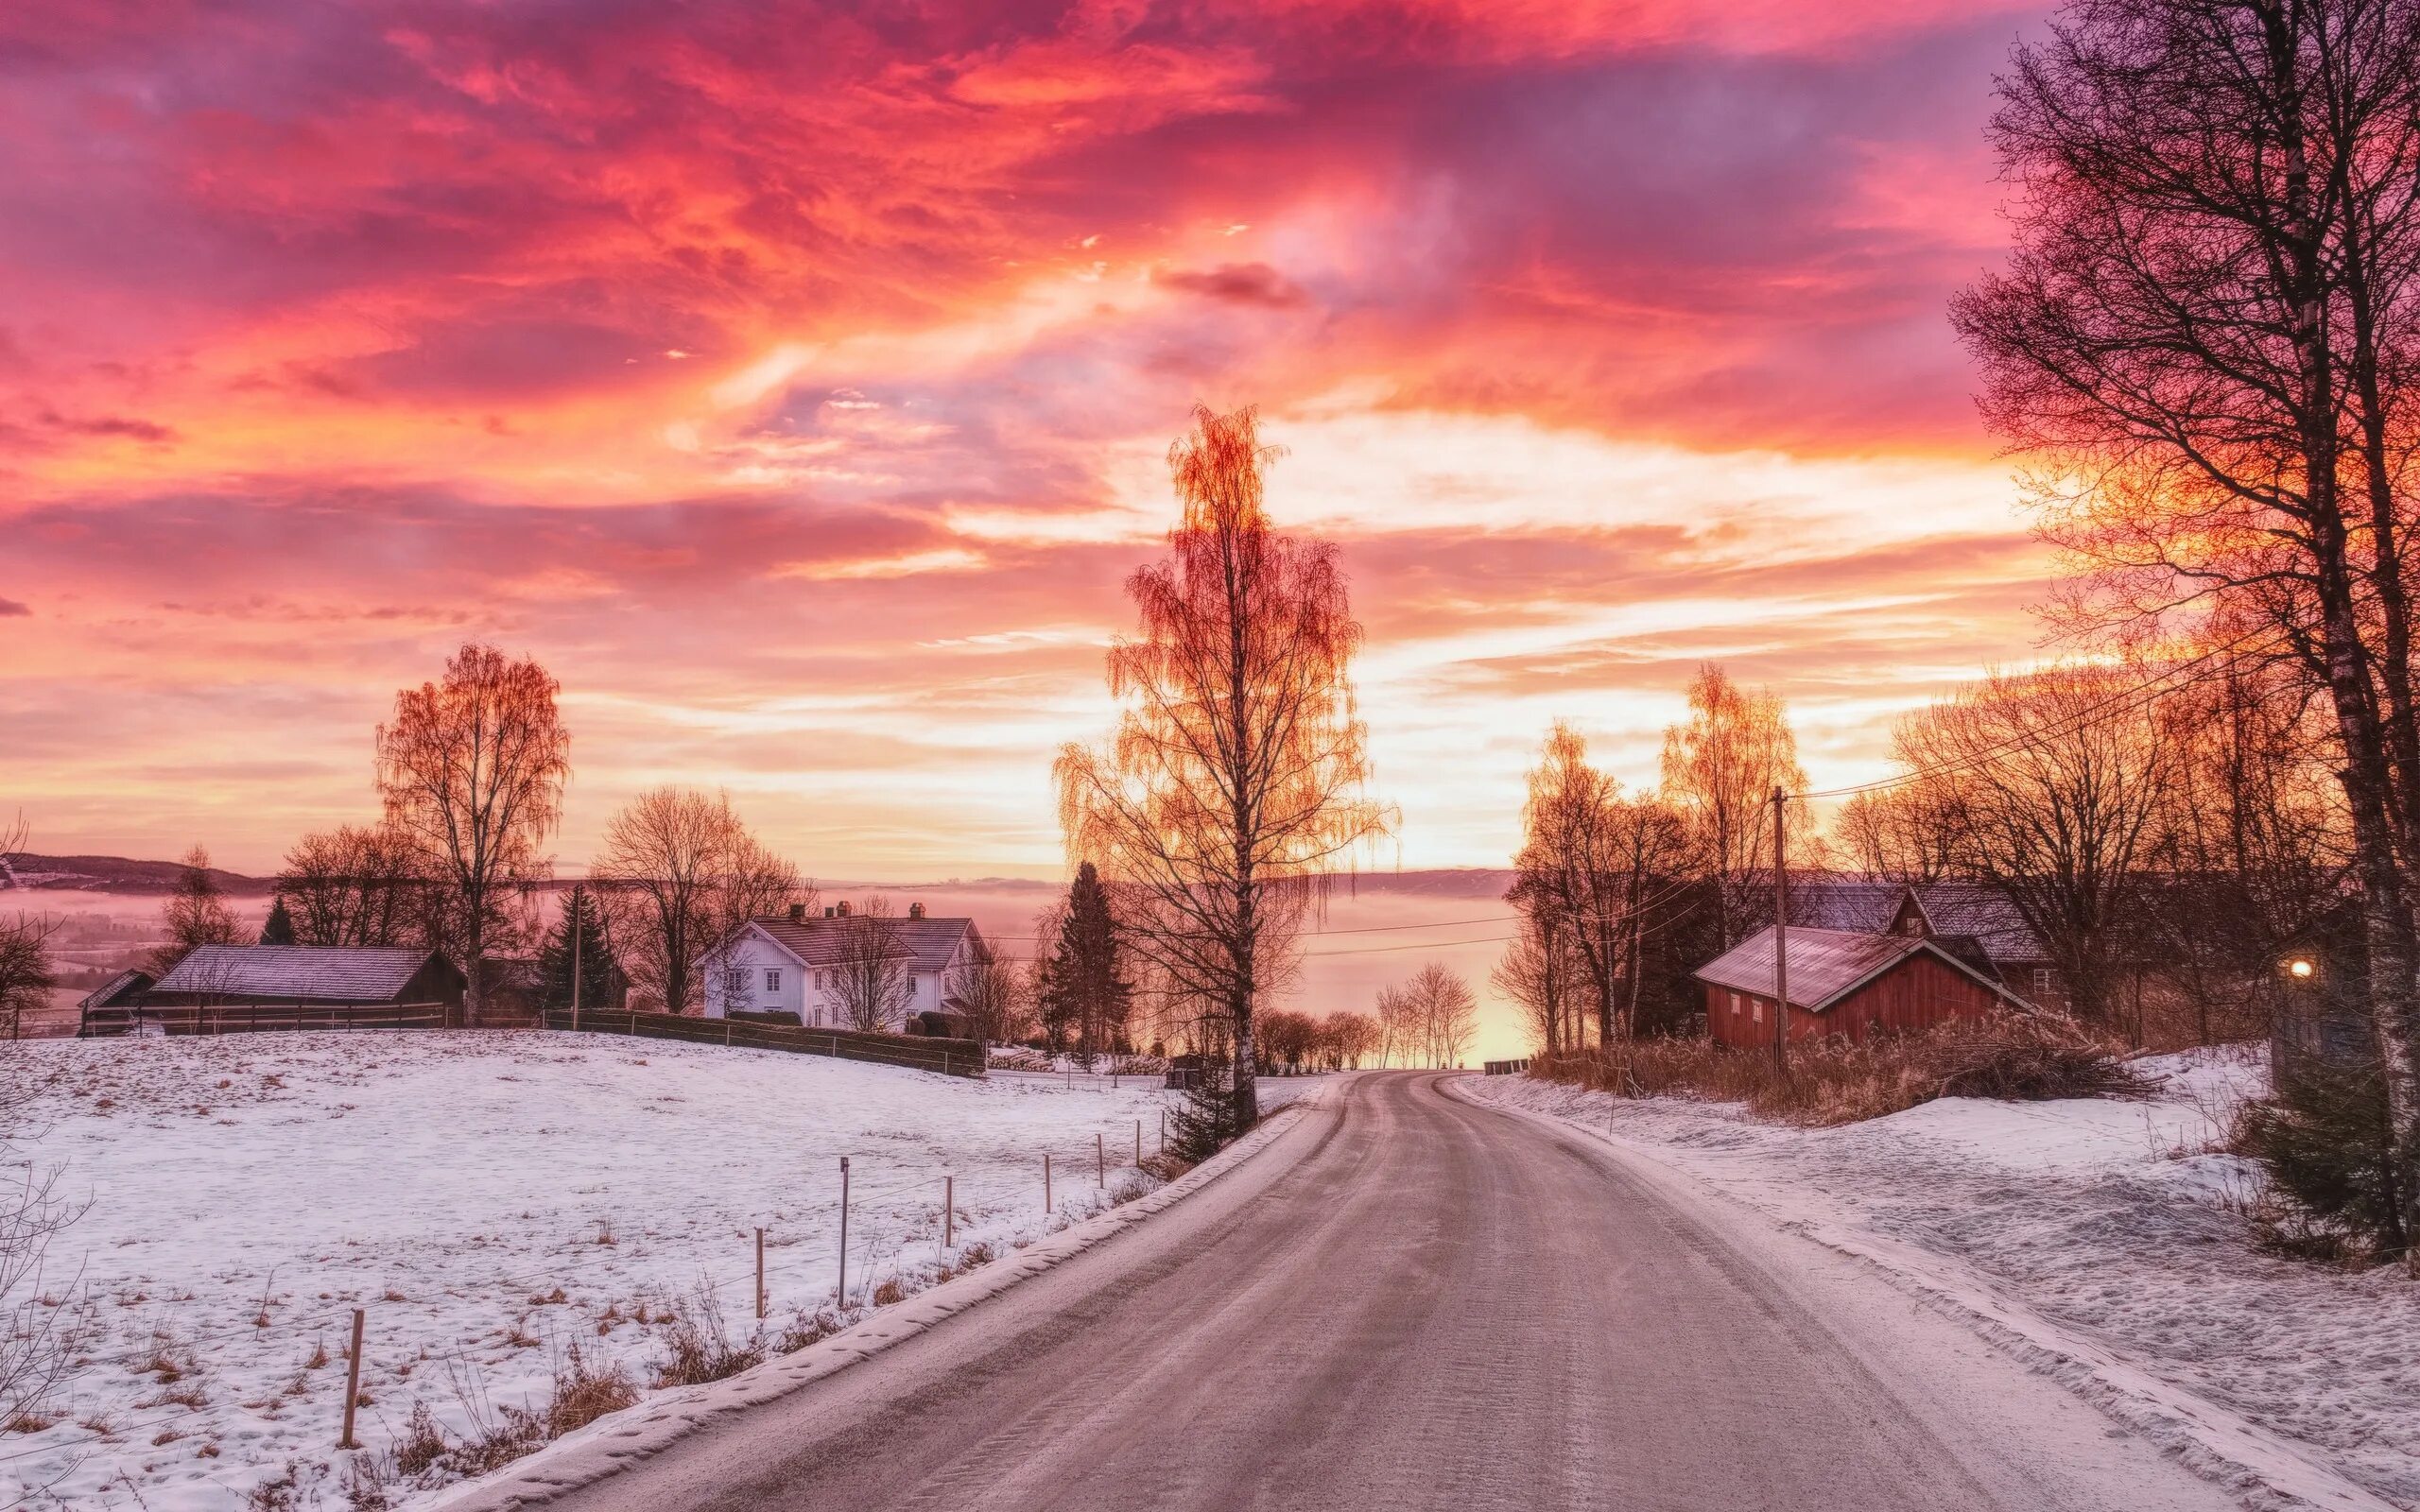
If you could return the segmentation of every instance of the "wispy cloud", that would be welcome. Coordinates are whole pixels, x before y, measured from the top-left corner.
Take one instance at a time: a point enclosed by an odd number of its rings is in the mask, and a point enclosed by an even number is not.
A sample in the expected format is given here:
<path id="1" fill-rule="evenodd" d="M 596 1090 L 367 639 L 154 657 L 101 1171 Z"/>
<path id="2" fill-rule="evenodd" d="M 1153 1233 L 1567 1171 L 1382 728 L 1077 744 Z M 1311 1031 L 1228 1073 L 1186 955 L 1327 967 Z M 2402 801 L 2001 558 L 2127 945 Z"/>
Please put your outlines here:
<path id="1" fill-rule="evenodd" d="M 1128 621 L 1119 587 L 1169 521 L 1163 455 L 1193 404 L 1260 404 L 1288 455 L 1271 481 L 1281 517 L 1339 538 L 1371 636 L 1365 696 L 1411 862 L 1494 860 L 1508 845 L 1522 758 L 1548 716 L 1578 715 L 1639 776 L 1694 661 L 1719 655 L 1794 696 L 1823 776 L 1871 770 L 1891 713 L 1945 677 L 2024 651 L 2041 566 L 1972 414 L 1941 303 L 1996 242 L 1979 133 L 1990 71 L 2031 6 L 1436 0 L 915 9 L 884 16 L 736 1 L 593 9 L 574 29 L 526 9 L 70 0 L 0 13 L 0 480 L 11 576 L 43 605 L 0 598 L 0 760 L 48 841 L 155 851 L 199 836 L 236 864 L 265 865 L 300 828 L 367 808 L 363 741 L 393 693 L 470 634 L 538 653 L 572 694 L 579 771 L 562 848 L 582 855 L 618 797 L 668 776 L 727 785 L 813 871 L 895 875 L 1055 866 L 1046 767 L 1057 742 L 1101 729 L 1100 650 Z"/>

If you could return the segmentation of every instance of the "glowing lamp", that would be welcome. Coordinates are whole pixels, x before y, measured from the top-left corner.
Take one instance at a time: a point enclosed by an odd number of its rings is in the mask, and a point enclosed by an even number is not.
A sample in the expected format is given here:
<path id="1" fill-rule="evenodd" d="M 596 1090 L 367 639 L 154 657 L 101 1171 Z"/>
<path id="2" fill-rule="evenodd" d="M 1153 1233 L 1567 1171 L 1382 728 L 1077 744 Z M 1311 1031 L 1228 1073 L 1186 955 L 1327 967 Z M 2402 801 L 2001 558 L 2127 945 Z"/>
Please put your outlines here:
<path id="1" fill-rule="evenodd" d="M 2287 962 L 2286 969 L 2290 975 L 2298 980 L 2308 980 L 2315 974 L 2316 967 L 2314 962 L 2305 957 L 2295 957 Z"/>

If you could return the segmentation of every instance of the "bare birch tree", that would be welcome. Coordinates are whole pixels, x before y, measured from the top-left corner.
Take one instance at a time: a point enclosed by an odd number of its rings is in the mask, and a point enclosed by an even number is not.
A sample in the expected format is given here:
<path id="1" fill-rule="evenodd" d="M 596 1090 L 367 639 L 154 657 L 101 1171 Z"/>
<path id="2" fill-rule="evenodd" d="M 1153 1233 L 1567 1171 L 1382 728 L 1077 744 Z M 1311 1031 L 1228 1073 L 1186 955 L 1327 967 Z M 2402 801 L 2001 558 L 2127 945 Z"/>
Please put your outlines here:
<path id="1" fill-rule="evenodd" d="M 1125 706 L 1108 747 L 1065 747 L 1055 766 L 1070 860 L 1093 859 L 1121 894 L 1120 915 L 1133 927 L 1132 944 L 1190 993 L 1221 1005 L 1226 1016 L 1233 1127 L 1256 1120 L 1254 1013 L 1274 974 L 1291 967 L 1294 938 L 1331 870 L 1391 830 L 1392 814 L 1366 796 L 1370 769 L 1349 669 L 1362 640 L 1333 543 L 1276 532 L 1264 507 L 1264 471 L 1275 454 L 1261 445 L 1253 410 L 1221 416 L 1198 409 L 1194 433 L 1172 447 L 1169 465 L 1183 511 L 1166 559 L 1137 571 L 1127 583 L 1141 618 L 1139 634 L 1117 642 L 1109 653 L 1109 689 Z"/>
<path id="2" fill-rule="evenodd" d="M 430 941 L 429 912 L 438 886 L 418 846 L 402 833 L 387 825 L 349 826 L 306 834 L 288 850 L 276 883 L 277 895 L 286 902 L 298 945 L 389 947 Z"/>
<path id="3" fill-rule="evenodd" d="M 376 778 L 388 822 L 411 841 L 449 893 L 445 934 L 468 978 L 466 1015 L 476 1022 L 485 997 L 484 962 L 493 939 L 512 927 L 517 885 L 545 876 L 550 863 L 538 848 L 559 824 L 563 789 L 570 777 L 570 738 L 557 713 L 558 682 L 532 659 L 510 660 L 494 647 L 472 643 L 450 658 L 441 680 L 398 692 L 391 718 L 376 730 Z"/>
<path id="4" fill-rule="evenodd" d="M 2111 1023 L 2129 928 L 2154 843 L 2171 767 L 2158 715 L 2145 700 L 2126 698 L 2145 676 L 2139 666 L 2078 664 L 2016 675 L 1995 675 L 1904 719 L 1894 736 L 1894 752 L 1932 791 L 1930 801 L 1960 815 L 1955 853 L 1962 870 L 2001 891 L 2044 942 L 2066 983 L 2073 1012 L 2090 1023 Z"/>
<path id="5" fill-rule="evenodd" d="M 247 942 L 247 933 L 211 872 L 209 852 L 197 844 L 182 857 L 177 885 L 163 908 L 163 922 L 168 937 L 153 954 L 149 968 L 153 976 L 162 976 L 199 946 Z"/>
<path id="6" fill-rule="evenodd" d="M 1688 719 L 1667 730 L 1663 754 L 1663 792 L 1687 816 L 1696 833 L 1701 861 L 1719 902 L 1719 946 L 1724 950 L 1770 919 L 1772 855 L 1771 795 L 1776 786 L 1794 792 L 1805 788 L 1806 777 L 1796 759 L 1795 740 L 1780 698 L 1769 690 L 1739 688 L 1718 663 L 1703 663 L 1688 690 Z M 1808 858 L 1815 832 L 1804 805 L 1792 805 L 1787 814 L 1792 852 L 1802 863 Z"/>
<path id="7" fill-rule="evenodd" d="M 634 983 L 651 991 L 672 1015 L 690 1012 L 718 952 L 750 919 L 776 916 L 793 902 L 810 902 L 813 891 L 794 868 L 751 834 L 724 794 L 665 785 L 639 795 L 611 817 L 593 875 L 614 918 L 624 966 Z"/>
<path id="8" fill-rule="evenodd" d="M 46 945 L 57 925 L 55 919 L 19 910 L 11 919 L 0 919 L 0 1034 L 12 1040 L 19 1038 L 27 1020 L 44 1012 L 55 982 Z M 27 833 L 21 819 L 0 825 L 0 861 L 12 861 L 22 851 Z"/>
<path id="9" fill-rule="evenodd" d="M 898 1028 L 914 999 L 909 954 L 893 921 L 888 899 L 877 894 L 839 919 L 838 949 L 830 971 L 842 1018 L 852 1027 L 864 1032 L 886 1032 Z"/>
<path id="10" fill-rule="evenodd" d="M 2045 533 L 2066 552 L 2075 586 L 2066 607 L 2078 627 L 2136 634 L 2207 613 L 2256 625 L 2299 662 L 2330 708 L 2366 940 L 2368 988 L 2407 1232 L 2420 1224 L 2420 1015 L 2416 1010 L 2411 867 L 2420 855 L 2420 715 L 2414 709 L 2410 607 L 2414 358 L 2420 350 L 2420 7 L 2411 0 L 2071 0 L 2039 41 L 2018 47 L 1992 129 L 2013 195 L 2014 255 L 1957 299 L 1952 319 L 1983 368 L 1985 418 L 2031 458 Z"/>

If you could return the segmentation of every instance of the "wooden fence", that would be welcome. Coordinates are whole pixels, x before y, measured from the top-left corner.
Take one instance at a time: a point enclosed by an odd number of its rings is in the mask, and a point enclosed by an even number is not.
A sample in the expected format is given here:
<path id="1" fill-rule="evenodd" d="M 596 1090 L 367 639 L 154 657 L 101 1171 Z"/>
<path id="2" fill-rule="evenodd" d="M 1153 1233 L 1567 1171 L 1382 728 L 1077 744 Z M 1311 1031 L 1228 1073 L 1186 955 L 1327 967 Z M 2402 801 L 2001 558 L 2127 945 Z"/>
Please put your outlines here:
<path id="1" fill-rule="evenodd" d="M 192 1005 L 148 1005 L 95 1011 L 80 1026 L 79 1037 L 213 1036 L 267 1032 L 428 1029 L 445 1027 L 452 1010 L 442 1002 L 405 1004 L 348 1005 L 236 1004 Z"/>
<path id="2" fill-rule="evenodd" d="M 1517 1074 L 1526 1074 L 1530 1063 L 1528 1057 L 1511 1059 L 1490 1060 L 1483 1063 L 1484 1074 L 1490 1075 Z"/>
<path id="3" fill-rule="evenodd" d="M 583 1010 L 577 1026 L 583 1031 L 779 1051 L 887 1064 L 953 1075 L 978 1076 L 984 1074 L 984 1048 L 974 1040 L 928 1039 L 678 1015 L 614 1010 Z M 547 1029 L 570 1031 L 574 1026 L 568 1010 L 550 1010 L 544 1017 Z"/>

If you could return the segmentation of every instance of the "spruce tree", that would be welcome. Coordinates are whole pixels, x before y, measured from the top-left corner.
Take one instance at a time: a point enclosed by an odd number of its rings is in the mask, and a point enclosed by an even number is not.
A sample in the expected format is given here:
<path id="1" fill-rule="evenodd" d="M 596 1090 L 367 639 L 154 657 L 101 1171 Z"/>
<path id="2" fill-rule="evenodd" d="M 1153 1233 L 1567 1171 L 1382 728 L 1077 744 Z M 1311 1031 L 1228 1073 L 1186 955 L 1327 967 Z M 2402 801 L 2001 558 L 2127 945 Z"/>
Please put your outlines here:
<path id="1" fill-rule="evenodd" d="M 1121 970 L 1119 930 L 1107 892 L 1092 862 L 1080 863 L 1060 924 L 1058 939 L 1043 969 L 1042 1007 L 1044 1022 L 1055 1047 L 1071 1033 L 1078 1063 L 1089 1066 L 1097 1056 L 1121 1048 L 1133 986 Z"/>
<path id="2" fill-rule="evenodd" d="M 1170 1111 L 1169 1154 L 1188 1164 L 1200 1164 L 1244 1132 L 1233 1095 L 1231 1054 L 1222 1042 L 1224 1023 L 1208 1018 L 1197 1026 L 1196 1038 L 1201 1048 L 1194 1058 L 1198 1063 L 1182 1104 Z"/>
<path id="3" fill-rule="evenodd" d="M 295 927 L 283 894 L 275 898 L 259 937 L 259 944 L 272 946 L 294 946 L 297 942 Z"/>
<path id="4" fill-rule="evenodd" d="M 607 934 L 601 907 L 594 894 L 580 889 L 565 896 L 560 920 L 549 932 L 539 954 L 540 1004 L 544 1011 L 569 1011 L 573 1002 L 574 938 L 577 935 L 580 1005 L 584 1010 L 618 1008 L 622 976 Z"/>

